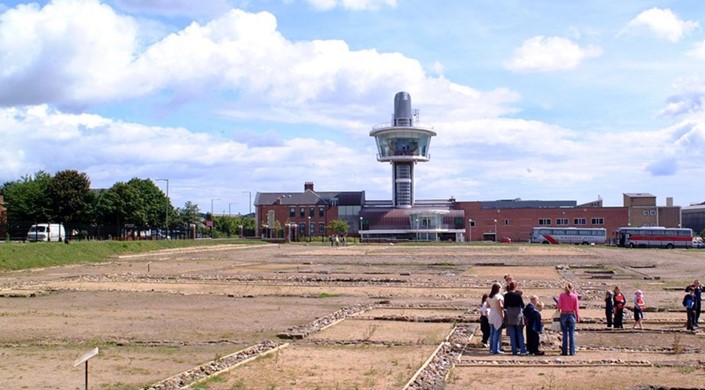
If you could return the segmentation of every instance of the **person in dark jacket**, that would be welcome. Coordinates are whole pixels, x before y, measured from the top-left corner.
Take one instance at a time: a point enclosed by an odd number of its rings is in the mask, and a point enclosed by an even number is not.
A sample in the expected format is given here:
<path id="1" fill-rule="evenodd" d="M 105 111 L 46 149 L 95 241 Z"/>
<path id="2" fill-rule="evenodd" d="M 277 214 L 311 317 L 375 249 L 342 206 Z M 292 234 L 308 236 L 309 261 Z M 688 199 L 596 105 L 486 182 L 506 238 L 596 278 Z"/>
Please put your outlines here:
<path id="1" fill-rule="evenodd" d="M 490 337 L 491 331 L 489 320 L 489 313 L 490 311 L 488 299 L 489 295 L 484 293 L 481 300 L 480 315 L 480 322 L 482 334 L 482 342 L 483 346 L 487 346 Z"/>
<path id="2" fill-rule="evenodd" d="M 541 313 L 538 309 L 541 305 L 536 295 L 530 296 L 530 301 L 523 310 L 524 317 L 526 322 L 526 348 L 529 354 L 534 355 L 544 355 L 544 352 L 539 350 L 540 340 L 539 334 L 542 332 L 543 326 Z"/>
<path id="3" fill-rule="evenodd" d="M 613 325 L 614 305 L 613 298 L 613 294 L 611 290 L 607 290 L 605 296 L 605 313 L 607 328 L 611 328 Z"/>
<path id="4" fill-rule="evenodd" d="M 691 331 L 695 330 L 695 294 L 694 290 L 692 286 L 689 286 L 685 288 L 686 293 L 684 297 L 682 304 L 686 308 L 687 314 L 687 319 L 686 328 Z"/>
<path id="5" fill-rule="evenodd" d="M 514 356 L 518 353 L 525 356 L 527 353 L 524 338 L 524 320 L 522 311 L 525 306 L 521 294 L 517 290 L 517 283 L 512 281 L 507 286 L 507 292 L 504 297 L 505 301 L 507 332 L 509 336 L 512 353 Z"/>
<path id="6" fill-rule="evenodd" d="M 693 323 L 696 328 L 698 327 L 702 304 L 702 293 L 703 287 L 699 280 L 695 280 L 691 286 L 693 290 L 694 296 L 694 319 Z"/>

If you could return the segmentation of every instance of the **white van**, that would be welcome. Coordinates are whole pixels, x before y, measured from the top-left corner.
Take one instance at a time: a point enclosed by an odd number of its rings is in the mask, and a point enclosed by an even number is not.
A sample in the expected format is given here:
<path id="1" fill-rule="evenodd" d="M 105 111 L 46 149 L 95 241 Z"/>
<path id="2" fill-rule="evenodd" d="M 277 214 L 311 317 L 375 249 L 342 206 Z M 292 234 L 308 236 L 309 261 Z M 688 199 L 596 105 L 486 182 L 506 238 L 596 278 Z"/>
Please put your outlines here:
<path id="1" fill-rule="evenodd" d="M 40 223 L 31 226 L 27 234 L 27 241 L 33 242 L 37 241 L 54 242 L 58 242 L 63 241 L 66 237 L 66 233 L 63 224 L 59 224 Z"/>

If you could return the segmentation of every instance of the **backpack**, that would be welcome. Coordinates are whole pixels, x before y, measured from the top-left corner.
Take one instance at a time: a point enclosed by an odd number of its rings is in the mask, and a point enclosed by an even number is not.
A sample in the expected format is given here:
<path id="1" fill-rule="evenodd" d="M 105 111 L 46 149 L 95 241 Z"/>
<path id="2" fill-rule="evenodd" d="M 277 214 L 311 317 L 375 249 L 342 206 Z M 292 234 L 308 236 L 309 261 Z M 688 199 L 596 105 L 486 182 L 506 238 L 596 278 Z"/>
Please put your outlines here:
<path id="1" fill-rule="evenodd" d="M 625 305 L 625 300 L 626 300 L 623 294 L 621 293 L 617 294 L 616 294 L 614 298 L 615 302 L 615 308 L 618 309 L 623 309 Z"/>
<path id="2" fill-rule="evenodd" d="M 636 303 L 639 308 L 643 308 L 645 304 L 644 303 L 643 298 L 640 296 L 639 296 Z"/>
<path id="3" fill-rule="evenodd" d="M 693 297 L 689 294 L 685 296 L 683 302 L 683 306 L 690 310 L 694 308 L 695 304 Z"/>

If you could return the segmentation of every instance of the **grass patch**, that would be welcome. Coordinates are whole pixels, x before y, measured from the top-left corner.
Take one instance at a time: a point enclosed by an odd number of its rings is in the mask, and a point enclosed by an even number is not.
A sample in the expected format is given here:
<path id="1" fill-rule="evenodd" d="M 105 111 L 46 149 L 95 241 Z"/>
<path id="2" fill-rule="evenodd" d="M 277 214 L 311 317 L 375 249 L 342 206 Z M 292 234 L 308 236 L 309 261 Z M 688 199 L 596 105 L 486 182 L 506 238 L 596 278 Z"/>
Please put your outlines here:
<path id="1" fill-rule="evenodd" d="M 335 298 L 340 296 L 340 294 L 326 293 L 321 293 L 316 297 L 321 298 Z"/>
<path id="2" fill-rule="evenodd" d="M 192 385 L 191 388 L 196 389 L 206 389 L 210 388 L 209 384 L 224 383 L 228 380 L 219 375 L 217 375 L 208 378 L 204 380 Z"/>
<path id="3" fill-rule="evenodd" d="M 10 243 L 0 244 L 0 270 L 19 270 L 81 263 L 100 262 L 107 261 L 118 255 L 136 254 L 165 249 L 170 249 L 231 244 L 259 244 L 263 242 L 256 240 L 245 240 L 234 239 L 230 240 L 171 240 L 149 241 L 75 241 L 70 244 L 56 243 Z"/>

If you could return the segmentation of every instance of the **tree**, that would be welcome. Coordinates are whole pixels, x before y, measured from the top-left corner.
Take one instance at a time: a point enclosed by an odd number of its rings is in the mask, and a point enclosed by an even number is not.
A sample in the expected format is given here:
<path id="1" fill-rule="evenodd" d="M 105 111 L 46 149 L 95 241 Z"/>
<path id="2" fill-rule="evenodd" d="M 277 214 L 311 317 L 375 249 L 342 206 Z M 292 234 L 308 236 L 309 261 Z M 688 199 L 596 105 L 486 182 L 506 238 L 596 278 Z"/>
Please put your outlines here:
<path id="1" fill-rule="evenodd" d="M 177 209 L 177 219 L 179 223 L 185 225 L 196 224 L 201 221 L 200 215 L 200 211 L 198 205 L 191 202 L 192 201 L 187 201 L 182 208 Z"/>
<path id="2" fill-rule="evenodd" d="M 90 181 L 87 175 L 74 170 L 65 170 L 57 173 L 52 179 L 48 188 L 53 211 L 59 222 L 63 222 L 67 229 L 74 223 L 79 222 L 87 222 L 90 217 L 89 212 L 91 209 L 93 198 L 90 188 Z"/>
<path id="3" fill-rule="evenodd" d="M 8 227 L 12 236 L 23 236 L 27 231 L 30 225 L 39 222 L 52 222 L 56 220 L 55 214 L 53 213 L 52 204 L 49 193 L 49 189 L 52 179 L 51 175 L 44 171 L 39 171 L 33 175 L 29 175 L 24 177 L 18 181 L 4 183 L 0 189 L 0 193 L 4 194 L 4 201 L 7 207 L 7 217 Z"/>
<path id="4" fill-rule="evenodd" d="M 338 219 L 330 221 L 328 227 L 335 234 L 341 235 L 345 235 L 349 231 L 349 227 L 347 222 L 343 220 L 339 219 Z"/>
<path id="5" fill-rule="evenodd" d="M 96 207 L 97 213 L 103 222 L 112 226 L 115 233 L 119 232 L 127 225 L 132 225 L 139 230 L 154 228 L 162 226 L 165 219 L 165 211 L 170 204 L 164 193 L 150 180 L 134 178 L 127 183 L 119 182 L 106 191 L 100 194 Z"/>

